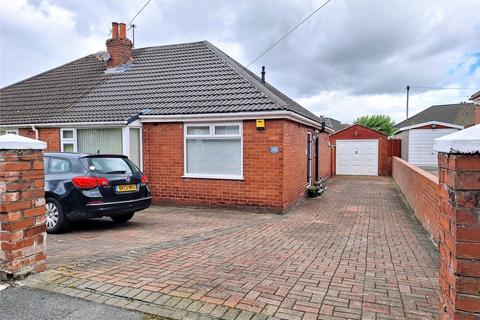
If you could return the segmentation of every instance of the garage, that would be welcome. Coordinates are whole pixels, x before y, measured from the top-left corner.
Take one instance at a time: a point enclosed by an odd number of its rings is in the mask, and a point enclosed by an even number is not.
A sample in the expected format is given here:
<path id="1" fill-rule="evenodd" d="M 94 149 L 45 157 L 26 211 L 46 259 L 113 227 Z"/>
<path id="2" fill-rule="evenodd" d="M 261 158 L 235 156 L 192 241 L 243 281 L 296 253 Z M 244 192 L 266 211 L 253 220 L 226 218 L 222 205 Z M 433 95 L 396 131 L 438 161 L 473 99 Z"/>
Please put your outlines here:
<path id="1" fill-rule="evenodd" d="M 378 140 L 364 139 L 362 140 L 338 140 L 336 146 L 336 175 L 363 175 L 378 176 Z"/>
<path id="2" fill-rule="evenodd" d="M 391 146 L 392 142 L 400 142 L 395 140 L 390 140 L 388 136 L 383 133 L 361 125 L 356 124 L 339 131 L 330 136 L 330 143 L 332 148 L 332 172 L 338 175 L 378 176 L 386 176 L 391 174 L 391 170 L 392 150 Z"/>
<path id="3" fill-rule="evenodd" d="M 408 161 L 412 164 L 419 166 L 433 167 L 437 167 L 438 163 L 438 156 L 436 151 L 434 151 L 433 145 L 435 139 L 449 134 L 458 131 L 457 129 L 412 129 L 407 131 L 408 137 Z"/>

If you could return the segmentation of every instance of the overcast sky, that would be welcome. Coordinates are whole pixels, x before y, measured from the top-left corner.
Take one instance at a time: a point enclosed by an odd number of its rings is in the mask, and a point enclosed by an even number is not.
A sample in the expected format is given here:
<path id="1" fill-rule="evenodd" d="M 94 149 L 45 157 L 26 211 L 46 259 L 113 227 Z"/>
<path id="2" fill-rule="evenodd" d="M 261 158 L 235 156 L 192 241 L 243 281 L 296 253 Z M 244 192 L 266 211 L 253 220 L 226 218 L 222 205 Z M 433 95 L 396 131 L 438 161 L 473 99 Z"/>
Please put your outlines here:
<path id="1" fill-rule="evenodd" d="M 480 0 L 333 0 L 297 30 L 261 59 L 249 68 L 258 74 L 262 65 L 267 67 L 267 81 L 315 113 L 350 122 L 360 115 L 383 113 L 390 115 L 398 122 L 405 118 L 405 86 L 420 87 L 480 88 Z M 2 87 L 83 56 L 105 49 L 105 41 L 112 21 L 129 22 L 147 0 L 111 1 L 88 0 L 36 1 L 17 0 L 0 2 L 1 18 L 0 59 L 0 86 Z M 203 40 L 208 40 L 246 66 L 266 48 L 321 5 L 326 0 L 231 0 L 153 0 L 136 19 L 135 47 L 142 47 Z M 411 92 L 411 115 L 431 105 L 466 101 L 476 90 L 437 90 L 413 88 Z"/>

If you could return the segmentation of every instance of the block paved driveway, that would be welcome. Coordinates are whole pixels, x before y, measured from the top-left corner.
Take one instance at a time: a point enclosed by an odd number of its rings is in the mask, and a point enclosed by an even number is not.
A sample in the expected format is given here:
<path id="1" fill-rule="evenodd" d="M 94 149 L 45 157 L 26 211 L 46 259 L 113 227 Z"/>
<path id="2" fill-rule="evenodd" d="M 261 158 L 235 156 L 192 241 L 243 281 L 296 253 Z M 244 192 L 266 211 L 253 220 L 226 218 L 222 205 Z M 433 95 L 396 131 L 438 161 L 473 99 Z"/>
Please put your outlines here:
<path id="1" fill-rule="evenodd" d="M 96 226 L 90 222 L 71 233 L 59 236 L 49 236 L 49 259 L 54 267 L 42 274 L 29 278 L 24 284 L 86 299 L 177 319 L 223 318 L 228 319 L 428 319 L 437 317 L 438 299 L 437 292 L 438 272 L 437 253 L 426 234 L 404 204 L 390 177 L 335 177 L 328 182 L 328 190 L 319 198 L 305 201 L 287 214 L 282 216 L 212 210 L 156 207 L 136 217 L 130 225 L 116 225 L 104 222 Z"/>

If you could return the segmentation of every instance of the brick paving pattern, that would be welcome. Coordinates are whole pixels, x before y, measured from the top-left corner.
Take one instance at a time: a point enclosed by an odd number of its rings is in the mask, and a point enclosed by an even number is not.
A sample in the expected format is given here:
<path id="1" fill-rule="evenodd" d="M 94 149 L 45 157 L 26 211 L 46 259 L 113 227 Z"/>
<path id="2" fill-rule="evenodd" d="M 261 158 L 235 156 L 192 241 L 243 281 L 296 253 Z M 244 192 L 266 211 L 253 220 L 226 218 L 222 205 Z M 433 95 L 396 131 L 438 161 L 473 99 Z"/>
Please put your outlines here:
<path id="1" fill-rule="evenodd" d="M 127 224 L 114 223 L 110 218 L 99 219 L 77 222 L 68 233 L 58 235 L 52 234 L 48 235 L 48 250 L 47 263 L 50 268 L 76 263 L 93 261 L 112 254 L 123 253 L 128 250 L 137 250 L 161 242 L 177 240 L 215 230 L 233 228 L 255 219 L 268 219 L 270 216 L 261 216 L 255 213 L 247 213 L 224 210 L 212 210 L 206 211 L 193 208 L 163 207 L 152 207 L 146 210 L 136 213 L 133 219 Z"/>
<path id="2" fill-rule="evenodd" d="M 306 201 L 283 216 L 268 215 L 230 214 L 231 223 L 197 233 L 180 238 L 170 229 L 171 238 L 141 240 L 135 249 L 119 250 L 107 255 L 105 251 L 94 259 L 79 258 L 80 263 L 54 269 L 26 280 L 24 284 L 91 300 L 176 319 L 390 319 L 429 319 L 437 317 L 438 299 L 438 272 L 437 253 L 427 236 L 403 202 L 391 177 L 337 177 L 329 181 L 328 189 L 320 198 Z M 118 235 L 122 245 L 129 230 L 121 228 Z M 195 224 L 195 218 L 188 218 L 189 223 Z M 197 214 L 199 221 L 205 218 Z M 83 246 L 80 240 L 75 246 Z"/>

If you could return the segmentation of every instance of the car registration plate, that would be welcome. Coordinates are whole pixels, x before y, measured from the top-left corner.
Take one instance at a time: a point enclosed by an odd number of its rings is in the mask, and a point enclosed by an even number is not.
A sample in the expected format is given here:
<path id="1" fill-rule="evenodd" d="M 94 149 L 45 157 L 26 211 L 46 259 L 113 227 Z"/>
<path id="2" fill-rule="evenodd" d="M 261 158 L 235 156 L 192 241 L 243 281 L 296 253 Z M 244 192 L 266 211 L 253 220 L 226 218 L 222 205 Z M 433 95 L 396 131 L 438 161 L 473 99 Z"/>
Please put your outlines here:
<path id="1" fill-rule="evenodd" d="M 136 184 L 127 184 L 125 185 L 117 185 L 116 187 L 116 191 L 119 192 L 130 192 L 137 191 L 137 187 Z"/>

